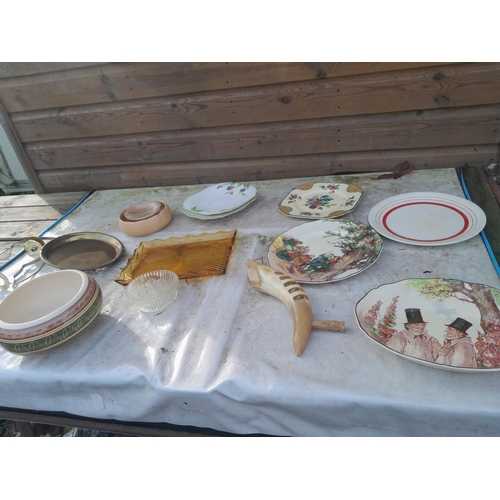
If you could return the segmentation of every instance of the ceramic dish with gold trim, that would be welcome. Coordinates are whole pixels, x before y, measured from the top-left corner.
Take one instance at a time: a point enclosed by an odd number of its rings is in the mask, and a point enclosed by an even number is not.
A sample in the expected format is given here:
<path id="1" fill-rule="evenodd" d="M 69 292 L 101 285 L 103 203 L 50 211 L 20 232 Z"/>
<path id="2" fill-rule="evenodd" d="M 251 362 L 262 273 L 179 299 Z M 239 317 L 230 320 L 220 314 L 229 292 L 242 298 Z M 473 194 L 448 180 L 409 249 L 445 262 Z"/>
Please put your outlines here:
<path id="1" fill-rule="evenodd" d="M 35 278 L 22 285 L 6 297 L 0 305 L 0 345 L 8 351 L 19 354 L 26 354 L 43 351 L 59 345 L 70 340 L 87 328 L 94 320 L 100 312 L 102 305 L 102 294 L 99 286 L 96 281 L 85 273 L 75 270 L 65 270 Z"/>
<path id="2" fill-rule="evenodd" d="M 182 207 L 184 213 L 189 214 L 206 216 L 213 215 L 219 215 L 232 212 L 236 209 L 246 204 L 256 197 L 256 188 L 250 184 L 236 183 L 224 183 L 212 185 L 195 194 L 188 197 L 183 203 Z"/>
<path id="3" fill-rule="evenodd" d="M 292 228 L 277 236 L 271 245 L 267 255 L 270 267 L 294 278 L 297 282 L 306 283 L 328 283 L 345 279 L 361 272 L 376 262 L 382 250 L 382 238 L 369 226 L 357 221 L 343 219 L 310 221 Z"/>
<path id="4" fill-rule="evenodd" d="M 363 191 L 357 186 L 353 184 L 335 183 L 322 182 L 324 183 L 307 183 L 292 189 L 288 195 L 281 201 L 278 207 L 283 213 L 291 217 L 314 219 L 327 219 L 340 217 L 348 213 L 353 211 L 363 195 Z"/>

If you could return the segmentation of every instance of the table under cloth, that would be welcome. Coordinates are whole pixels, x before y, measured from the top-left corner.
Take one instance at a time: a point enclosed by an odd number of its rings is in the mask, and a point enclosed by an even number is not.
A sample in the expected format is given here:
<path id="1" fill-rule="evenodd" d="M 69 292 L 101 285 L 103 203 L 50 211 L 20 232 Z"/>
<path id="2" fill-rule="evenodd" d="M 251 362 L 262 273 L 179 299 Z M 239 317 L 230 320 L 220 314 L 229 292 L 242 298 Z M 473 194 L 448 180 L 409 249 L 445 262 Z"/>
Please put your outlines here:
<path id="1" fill-rule="evenodd" d="M 246 260 L 265 258 L 274 237 L 308 220 L 288 217 L 278 209 L 278 204 L 293 188 L 308 182 L 343 182 L 356 184 L 365 191 L 357 208 L 343 218 L 368 223 L 369 209 L 382 200 L 402 193 L 432 191 L 464 197 L 463 191 L 454 169 L 417 170 L 398 179 L 378 179 L 374 173 L 252 182 L 257 191 L 257 199 L 243 210 L 225 218 L 209 220 L 192 219 L 177 211 L 186 197 L 203 189 L 203 185 L 97 191 L 45 236 L 54 236 L 83 231 L 97 231 L 115 236 L 124 244 L 124 253 L 118 262 L 103 269 L 89 272 L 98 282 L 103 292 L 103 309 L 94 323 L 70 342 L 45 352 L 20 357 L 0 349 L 0 403 L 2 407 L 51 412 L 63 412 L 88 418 L 192 426 L 230 433 L 287 436 L 473 436 L 500 435 L 500 372 L 467 373 L 437 369 L 412 362 L 376 345 L 359 327 L 354 313 L 355 305 L 371 288 L 409 278 L 449 278 L 500 287 L 500 281 L 480 235 L 460 243 L 442 246 L 412 246 L 383 238 L 383 250 L 378 260 L 364 271 L 345 280 L 321 284 L 302 284 L 311 301 L 314 319 L 345 321 L 345 333 L 313 330 L 303 354 L 297 358 L 292 345 L 293 319 L 285 304 L 252 288 L 246 273 Z M 114 281 L 141 241 L 236 229 L 236 240 L 225 275 L 179 282 L 178 299 L 160 315 L 142 313 L 126 297 L 124 287 Z M 171 223 L 158 233 L 141 237 L 123 235 L 118 226 L 118 213 L 136 202 L 156 199 L 165 201 L 175 214 Z M 29 257 L 19 257 L 3 272 L 12 275 Z M 39 274 L 58 271 L 46 265 Z"/>

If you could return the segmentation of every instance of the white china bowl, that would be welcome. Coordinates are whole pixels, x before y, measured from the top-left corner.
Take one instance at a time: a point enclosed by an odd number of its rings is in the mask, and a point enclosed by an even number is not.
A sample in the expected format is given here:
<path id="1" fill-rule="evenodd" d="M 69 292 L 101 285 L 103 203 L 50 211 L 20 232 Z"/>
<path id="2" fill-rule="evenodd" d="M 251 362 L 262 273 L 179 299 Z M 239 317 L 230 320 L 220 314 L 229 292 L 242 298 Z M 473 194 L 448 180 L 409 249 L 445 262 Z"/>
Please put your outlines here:
<path id="1" fill-rule="evenodd" d="M 161 312 L 174 302 L 177 297 L 177 291 L 179 279 L 176 273 L 168 270 L 156 270 L 142 274 L 131 281 L 127 286 L 125 290 L 126 294 L 137 306 L 141 311 L 148 312 Z"/>
<path id="2" fill-rule="evenodd" d="M 102 306 L 102 295 L 99 286 L 95 280 L 84 272 L 76 270 L 62 270 L 38 277 L 24 283 L 8 295 L 0 304 L 0 345 L 11 352 L 23 354 L 47 350 L 71 339 L 88 327 L 97 316 Z"/>

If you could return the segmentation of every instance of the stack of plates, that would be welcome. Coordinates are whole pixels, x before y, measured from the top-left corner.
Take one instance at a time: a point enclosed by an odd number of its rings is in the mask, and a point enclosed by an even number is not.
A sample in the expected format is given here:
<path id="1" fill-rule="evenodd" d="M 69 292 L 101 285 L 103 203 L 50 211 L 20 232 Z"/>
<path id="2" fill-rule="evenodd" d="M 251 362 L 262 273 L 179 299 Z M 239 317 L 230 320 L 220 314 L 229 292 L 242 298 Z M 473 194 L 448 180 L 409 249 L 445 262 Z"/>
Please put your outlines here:
<path id="1" fill-rule="evenodd" d="M 226 217 L 242 210 L 255 200 L 256 196 L 256 188 L 248 184 L 230 183 L 221 183 L 212 185 L 193 195 L 187 198 L 179 210 L 187 216 L 200 219 L 216 219 Z"/>

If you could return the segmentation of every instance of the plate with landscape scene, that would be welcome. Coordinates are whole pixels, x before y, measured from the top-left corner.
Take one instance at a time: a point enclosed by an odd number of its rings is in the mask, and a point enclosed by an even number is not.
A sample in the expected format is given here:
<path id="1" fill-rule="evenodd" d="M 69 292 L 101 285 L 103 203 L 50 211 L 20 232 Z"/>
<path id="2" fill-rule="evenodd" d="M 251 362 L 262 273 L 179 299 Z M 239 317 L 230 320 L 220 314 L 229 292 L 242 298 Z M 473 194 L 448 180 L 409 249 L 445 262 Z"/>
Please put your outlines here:
<path id="1" fill-rule="evenodd" d="M 361 272 L 373 264 L 378 258 L 382 250 L 382 237 L 369 226 L 357 221 L 341 219 L 334 220 L 319 220 L 310 222 L 294 227 L 279 235 L 273 242 L 270 247 L 267 255 L 270 267 L 293 277 L 297 282 L 308 283 L 327 283 L 342 280 Z"/>
<path id="2" fill-rule="evenodd" d="M 355 313 L 359 326 L 370 339 L 387 351 L 417 363 L 436 368 L 464 372 L 481 372 L 500 371 L 500 290 L 486 285 L 451 279 L 432 278 L 434 279 L 410 279 L 383 285 L 368 292 L 355 306 Z"/>
<path id="3" fill-rule="evenodd" d="M 282 212 L 291 217 L 315 219 L 323 219 L 340 217 L 354 210 L 364 192 L 359 187 L 353 184 L 335 183 L 322 182 L 324 183 L 312 183 L 304 184 L 293 189 L 280 203 L 278 207 Z"/>

